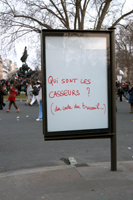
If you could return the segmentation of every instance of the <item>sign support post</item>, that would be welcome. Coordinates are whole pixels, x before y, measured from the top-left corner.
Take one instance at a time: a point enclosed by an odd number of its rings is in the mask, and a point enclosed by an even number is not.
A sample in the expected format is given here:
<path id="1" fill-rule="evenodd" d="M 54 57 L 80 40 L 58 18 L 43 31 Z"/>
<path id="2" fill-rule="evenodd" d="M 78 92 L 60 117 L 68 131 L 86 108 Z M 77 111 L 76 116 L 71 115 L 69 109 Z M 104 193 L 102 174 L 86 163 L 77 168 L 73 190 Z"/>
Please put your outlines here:
<path id="1" fill-rule="evenodd" d="M 112 111 L 111 112 L 111 118 L 112 124 L 111 129 L 111 133 L 113 133 L 113 135 L 111 137 L 111 171 L 116 171 L 117 169 L 117 150 L 116 146 L 117 141 L 116 134 L 116 104 L 115 87 L 115 28 L 109 28 L 109 29 L 111 32 L 111 45 L 110 43 L 111 47 L 111 58 L 112 56 L 111 63 L 112 61 L 111 66 L 112 66 L 111 69 L 111 88 L 112 86 L 111 104 Z"/>

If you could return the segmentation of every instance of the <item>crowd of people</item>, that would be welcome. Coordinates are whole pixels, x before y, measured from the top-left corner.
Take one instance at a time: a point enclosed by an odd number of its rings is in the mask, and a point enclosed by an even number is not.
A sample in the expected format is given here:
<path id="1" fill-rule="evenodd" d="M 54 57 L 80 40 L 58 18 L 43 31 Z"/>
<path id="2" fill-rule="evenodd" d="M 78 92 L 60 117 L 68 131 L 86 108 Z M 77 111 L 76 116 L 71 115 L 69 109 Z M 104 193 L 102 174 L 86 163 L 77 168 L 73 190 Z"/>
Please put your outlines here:
<path id="1" fill-rule="evenodd" d="M 116 86 L 117 96 L 117 100 L 118 98 L 121 102 L 122 101 L 122 97 L 124 97 L 127 102 L 129 102 L 129 94 L 130 86 L 130 82 L 121 83 L 118 81 L 117 83 L 116 81 Z"/>
<path id="2" fill-rule="evenodd" d="M 133 83 L 127 82 L 122 82 L 121 84 L 118 80 L 118 82 L 116 82 L 116 91 L 117 95 L 116 99 L 119 99 L 121 102 L 123 98 L 124 98 L 126 102 L 130 103 L 131 108 L 130 113 L 133 113 Z"/>
<path id="3" fill-rule="evenodd" d="M 20 77 L 18 78 L 14 80 L 15 79 L 10 79 L 10 78 L 6 80 L 2 79 L 4 80 L 0 80 L 0 84 L 3 85 L 1 86 L 5 88 L 3 89 L 6 89 L 9 93 L 10 89 L 10 86 L 13 85 L 14 85 L 14 86 L 18 91 L 19 92 L 23 91 L 26 92 L 26 83 L 28 82 L 32 83 L 32 82 L 37 80 L 33 80 L 30 78 Z"/>
<path id="4" fill-rule="evenodd" d="M 26 103 L 24 104 L 32 106 L 35 102 L 37 102 L 39 106 L 39 114 L 37 119 L 35 120 L 38 121 L 42 121 L 42 88 L 41 81 L 37 80 L 32 80 L 29 78 L 18 78 L 20 79 L 12 80 L 11 79 L 5 80 L 0 80 L 0 110 L 3 110 L 4 105 L 5 107 L 4 98 L 2 98 L 6 95 L 8 95 L 9 104 L 8 109 L 6 112 L 9 113 L 11 109 L 12 103 L 16 109 L 17 112 L 21 112 L 16 104 L 15 99 L 16 101 L 16 96 L 21 95 L 19 94 L 23 91 L 26 95 Z"/>
<path id="5" fill-rule="evenodd" d="M 4 95 L 9 95 L 8 97 L 9 103 L 8 110 L 5 112 L 10 112 L 12 104 L 13 104 L 17 111 L 17 112 L 21 112 L 20 111 L 15 101 L 16 96 L 19 95 L 23 91 L 26 95 L 26 101 L 25 105 L 27 105 L 31 106 L 36 102 L 38 103 L 39 107 L 39 114 L 37 119 L 35 120 L 38 121 L 42 121 L 42 88 L 41 81 L 37 80 L 33 80 L 29 78 L 19 78 L 15 80 L 7 79 L 9 80 L 0 80 L 0 110 L 3 110 L 3 108 L 5 105 L 3 98 Z M 118 99 L 121 101 L 122 101 L 124 97 L 125 101 L 129 102 L 131 106 L 131 110 L 130 113 L 133 113 L 133 83 L 128 82 L 122 83 L 124 82 L 120 83 L 119 81 L 117 82 L 116 83 L 116 92 L 117 96 L 116 99 Z"/>

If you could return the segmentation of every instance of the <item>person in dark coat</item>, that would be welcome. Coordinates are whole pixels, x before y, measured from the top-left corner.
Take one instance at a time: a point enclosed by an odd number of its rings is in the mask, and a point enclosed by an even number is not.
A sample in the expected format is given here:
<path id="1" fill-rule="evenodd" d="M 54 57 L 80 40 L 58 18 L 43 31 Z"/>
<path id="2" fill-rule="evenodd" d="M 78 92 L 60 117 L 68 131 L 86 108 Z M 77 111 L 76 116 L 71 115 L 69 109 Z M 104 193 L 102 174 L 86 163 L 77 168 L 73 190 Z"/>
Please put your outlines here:
<path id="1" fill-rule="evenodd" d="M 3 109 L 4 104 L 3 101 L 4 90 L 1 84 L 0 86 L 0 110 L 4 110 Z"/>
<path id="2" fill-rule="evenodd" d="M 130 87 L 129 93 L 130 97 L 129 98 L 129 102 L 131 106 L 131 109 L 130 113 L 133 113 L 133 82 Z"/>

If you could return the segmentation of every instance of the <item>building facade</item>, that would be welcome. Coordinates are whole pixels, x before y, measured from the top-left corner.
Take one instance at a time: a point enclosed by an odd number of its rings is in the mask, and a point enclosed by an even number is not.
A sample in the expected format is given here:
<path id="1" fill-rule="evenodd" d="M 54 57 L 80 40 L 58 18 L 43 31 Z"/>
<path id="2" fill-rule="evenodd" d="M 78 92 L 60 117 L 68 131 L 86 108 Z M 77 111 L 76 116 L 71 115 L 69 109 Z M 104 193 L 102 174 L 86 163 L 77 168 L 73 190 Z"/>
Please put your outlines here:
<path id="1" fill-rule="evenodd" d="M 0 80 L 5 79 L 5 80 L 9 78 L 11 76 L 9 75 L 15 73 L 18 69 L 16 63 L 12 63 L 12 61 L 8 59 L 2 60 L 1 55 L 0 58 Z"/>

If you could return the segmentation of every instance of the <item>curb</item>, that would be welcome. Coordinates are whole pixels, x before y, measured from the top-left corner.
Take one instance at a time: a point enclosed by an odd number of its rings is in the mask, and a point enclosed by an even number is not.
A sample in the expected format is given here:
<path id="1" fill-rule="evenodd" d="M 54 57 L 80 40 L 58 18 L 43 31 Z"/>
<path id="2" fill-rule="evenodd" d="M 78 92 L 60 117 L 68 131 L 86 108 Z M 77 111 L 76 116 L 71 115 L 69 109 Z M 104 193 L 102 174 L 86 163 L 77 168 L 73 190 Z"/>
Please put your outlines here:
<path id="1" fill-rule="evenodd" d="M 66 169 L 75 168 L 79 168 L 78 166 L 74 165 L 60 165 L 58 166 L 45 167 L 41 167 L 26 169 L 21 169 L 13 171 L 11 171 L 0 173 L 0 178 L 11 176 L 20 175 L 29 174 L 43 172 L 58 170 Z M 105 165 L 110 167 L 111 163 L 109 162 L 99 162 L 97 163 L 87 163 L 86 166 L 83 165 L 83 167 L 94 167 L 94 168 L 100 166 L 98 167 L 104 166 L 105 168 Z M 118 165 L 131 164 L 133 165 L 133 161 L 132 160 L 130 161 L 117 161 L 117 165 Z M 119 171 L 118 169 L 116 172 Z M 82 168 L 81 166 L 80 168 Z"/>
<path id="2" fill-rule="evenodd" d="M 61 165 L 59 166 L 45 167 L 34 168 L 28 169 L 23 169 L 12 171 L 7 172 L 3 173 L 0 173 L 0 178 L 11 176 L 20 175 L 29 174 L 42 172 L 51 171 L 63 169 L 66 169 L 76 167 L 72 165 L 66 166 L 68 165 Z"/>

